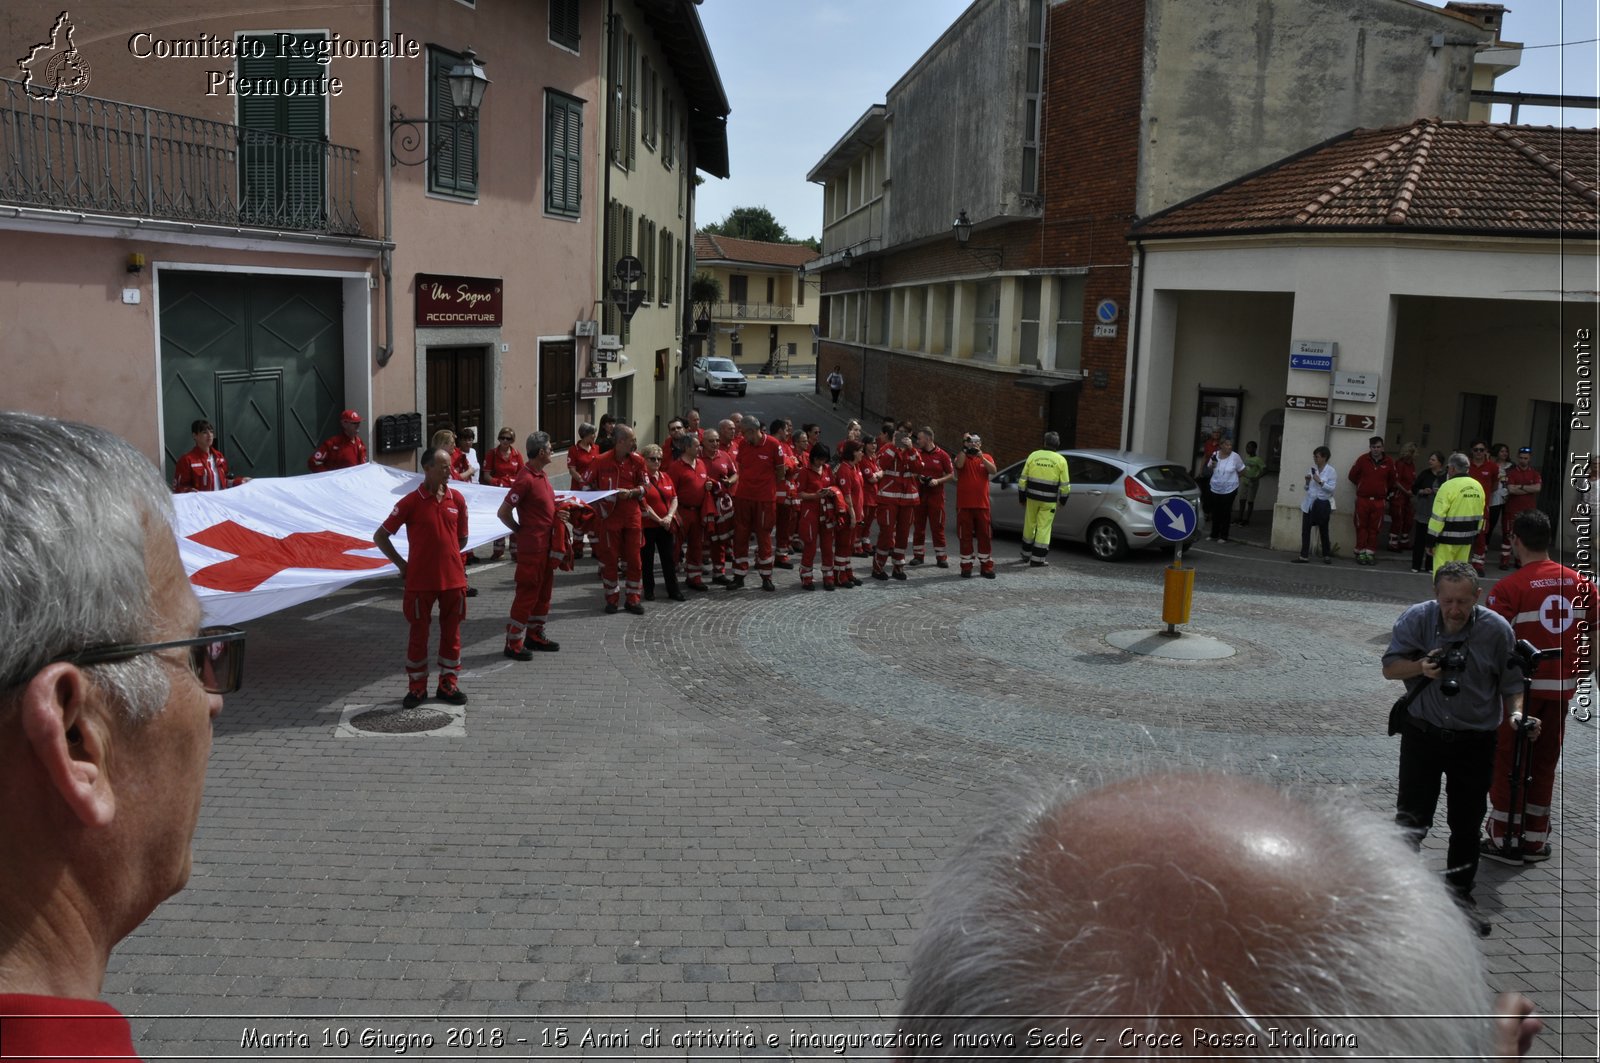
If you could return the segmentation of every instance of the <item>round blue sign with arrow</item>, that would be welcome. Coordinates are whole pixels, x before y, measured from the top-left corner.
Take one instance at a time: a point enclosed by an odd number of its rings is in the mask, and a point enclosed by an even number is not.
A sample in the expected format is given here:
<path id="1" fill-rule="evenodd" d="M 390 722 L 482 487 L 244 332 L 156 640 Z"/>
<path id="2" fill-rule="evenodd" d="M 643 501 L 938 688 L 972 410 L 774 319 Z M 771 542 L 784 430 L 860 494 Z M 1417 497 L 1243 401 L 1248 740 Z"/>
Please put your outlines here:
<path id="1" fill-rule="evenodd" d="M 1197 526 L 1197 512 L 1192 503 L 1179 495 L 1167 499 L 1156 508 L 1153 514 L 1153 521 L 1156 532 L 1165 540 L 1180 543 L 1186 541 L 1194 532 Z"/>

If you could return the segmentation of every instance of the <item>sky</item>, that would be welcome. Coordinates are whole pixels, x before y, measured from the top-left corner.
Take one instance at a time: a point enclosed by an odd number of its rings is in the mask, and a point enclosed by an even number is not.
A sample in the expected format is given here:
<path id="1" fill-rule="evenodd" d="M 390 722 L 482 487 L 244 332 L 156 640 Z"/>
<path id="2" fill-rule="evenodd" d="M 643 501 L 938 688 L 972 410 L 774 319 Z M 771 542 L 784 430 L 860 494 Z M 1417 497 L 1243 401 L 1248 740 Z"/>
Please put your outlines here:
<path id="1" fill-rule="evenodd" d="M 722 220 L 734 206 L 766 206 L 795 238 L 821 235 L 821 188 L 804 177 L 871 104 L 884 102 L 888 90 L 969 5 L 969 0 L 812 0 L 703 0 L 699 10 L 732 108 L 728 131 L 732 177 L 723 180 L 707 176 L 697 195 L 697 216 L 702 224 Z M 1521 67 L 1499 79 L 1500 90 L 1600 97 L 1596 60 L 1600 53 L 1600 6 L 1593 0 L 1504 0 L 1508 5 L 1502 39 L 1525 44 Z M 1517 120 L 1524 124 L 1594 127 L 1596 111 L 1523 107 Z M 1509 121 L 1509 106 L 1496 105 L 1495 121 Z"/>

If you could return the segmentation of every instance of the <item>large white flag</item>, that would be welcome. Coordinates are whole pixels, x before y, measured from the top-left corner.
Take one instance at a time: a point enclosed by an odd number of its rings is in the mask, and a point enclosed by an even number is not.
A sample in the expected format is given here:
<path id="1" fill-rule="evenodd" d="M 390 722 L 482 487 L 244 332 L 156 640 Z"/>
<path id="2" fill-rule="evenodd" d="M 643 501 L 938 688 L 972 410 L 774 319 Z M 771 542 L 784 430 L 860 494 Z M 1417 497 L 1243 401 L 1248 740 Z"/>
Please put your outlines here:
<path id="1" fill-rule="evenodd" d="M 375 463 L 296 477 L 256 479 L 226 491 L 175 495 L 176 527 L 181 557 L 209 624 L 236 624 L 321 597 L 363 579 L 397 573 L 374 545 L 371 537 L 401 497 L 418 487 L 422 477 Z M 507 489 L 454 481 L 449 485 L 462 493 L 468 505 L 468 549 L 480 546 L 508 534 L 496 515 Z M 590 502 L 610 492 L 557 492 L 558 498 Z M 409 545 L 403 528 L 393 539 L 399 553 L 409 557 Z"/>

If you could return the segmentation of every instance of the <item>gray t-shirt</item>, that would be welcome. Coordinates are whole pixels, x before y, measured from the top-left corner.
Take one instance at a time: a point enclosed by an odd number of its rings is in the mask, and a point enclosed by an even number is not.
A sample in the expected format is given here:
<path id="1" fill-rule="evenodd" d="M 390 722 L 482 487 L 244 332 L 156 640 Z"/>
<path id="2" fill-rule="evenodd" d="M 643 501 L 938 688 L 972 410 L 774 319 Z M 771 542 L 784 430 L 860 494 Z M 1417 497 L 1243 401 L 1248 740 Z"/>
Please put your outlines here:
<path id="1" fill-rule="evenodd" d="M 1481 605 L 1475 606 L 1466 627 L 1453 635 L 1445 635 L 1437 601 L 1427 601 L 1408 608 L 1396 621 L 1383 663 L 1404 659 L 1416 659 L 1437 648 L 1461 646 L 1466 652 L 1466 667 L 1459 672 L 1448 672 L 1426 686 L 1408 707 L 1410 715 L 1441 728 L 1453 730 L 1495 730 L 1503 718 L 1501 696 L 1521 691 L 1522 681 L 1520 670 L 1509 661 L 1515 642 L 1512 628 L 1502 617 Z M 1452 675 L 1459 681 L 1460 691 L 1452 697 L 1444 696 L 1440 681 Z M 1419 677 L 1405 682 L 1409 691 L 1424 680 Z"/>

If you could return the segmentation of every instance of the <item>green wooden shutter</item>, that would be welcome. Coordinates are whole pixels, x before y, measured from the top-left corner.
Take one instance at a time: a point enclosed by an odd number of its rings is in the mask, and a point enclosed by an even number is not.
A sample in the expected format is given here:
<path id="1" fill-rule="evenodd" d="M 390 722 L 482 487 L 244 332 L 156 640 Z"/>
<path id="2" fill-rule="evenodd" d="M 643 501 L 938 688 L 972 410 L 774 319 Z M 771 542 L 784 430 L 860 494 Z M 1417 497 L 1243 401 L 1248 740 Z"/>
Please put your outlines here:
<path id="1" fill-rule="evenodd" d="M 581 213 L 582 101 L 549 91 L 546 100 L 546 185 L 545 208 L 548 212 L 575 217 Z"/>
<path id="2" fill-rule="evenodd" d="M 430 72 L 428 114 L 435 123 L 427 132 L 430 142 L 428 165 L 430 191 L 475 198 L 478 191 L 478 121 L 453 123 L 455 115 L 448 77 L 449 72 L 460 60 L 460 56 L 438 49 L 429 49 Z"/>
<path id="3" fill-rule="evenodd" d="M 550 0 L 549 9 L 549 40 L 576 51 L 580 50 L 580 0 Z"/>
<path id="4" fill-rule="evenodd" d="M 291 94 L 240 94 L 239 101 L 241 188 L 240 215 L 245 223 L 295 229 L 313 229 L 325 226 L 326 100 L 320 93 Z M 238 74 L 241 79 L 273 79 L 281 84 L 288 81 L 318 81 L 324 69 L 308 54 L 281 55 L 279 51 L 301 51 L 297 49 L 280 49 L 277 37 L 259 37 L 261 56 L 239 57 Z M 325 38 L 320 34 L 303 36 L 296 40 L 319 41 Z"/>

